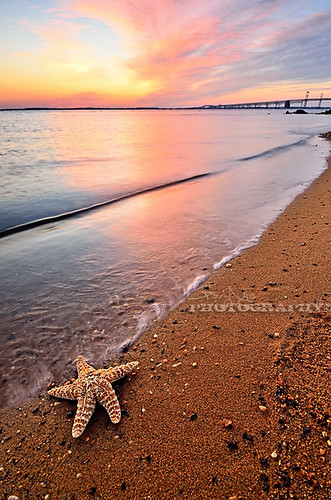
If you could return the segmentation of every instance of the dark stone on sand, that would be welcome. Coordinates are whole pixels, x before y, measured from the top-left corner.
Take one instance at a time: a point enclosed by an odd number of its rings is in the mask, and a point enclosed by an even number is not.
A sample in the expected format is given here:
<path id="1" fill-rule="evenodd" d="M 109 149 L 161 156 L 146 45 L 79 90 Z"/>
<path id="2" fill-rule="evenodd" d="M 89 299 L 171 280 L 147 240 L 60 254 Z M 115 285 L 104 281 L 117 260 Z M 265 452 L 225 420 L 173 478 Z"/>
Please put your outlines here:
<path id="1" fill-rule="evenodd" d="M 36 408 L 32 410 L 32 414 L 36 414 L 40 411 L 38 406 L 37 408 L 36 406 Z"/>
<path id="2" fill-rule="evenodd" d="M 149 300 L 148 298 L 146 302 L 149 304 L 153 304 L 155 301 L 155 299 L 153 298 L 149 298 Z"/>
<path id="3" fill-rule="evenodd" d="M 220 326 L 214 325 L 213 324 L 213 329 L 215 329 L 219 330 L 220 328 Z"/>
<path id="4" fill-rule="evenodd" d="M 235 440 L 231 440 L 227 445 L 229 449 L 236 449 L 238 448 L 238 444 Z"/>
<path id="5" fill-rule="evenodd" d="M 283 486 L 289 488 L 291 484 L 291 479 L 287 472 L 283 472 L 281 476 L 281 480 L 283 484 Z"/>
<path id="6" fill-rule="evenodd" d="M 269 491 L 269 478 L 265 473 L 261 473 L 260 475 L 260 479 L 262 482 L 263 483 L 262 486 L 263 491 Z"/>
<path id="7" fill-rule="evenodd" d="M 198 417 L 199 416 L 195 413 L 193 413 L 190 417 L 190 421 L 193 421 L 197 419 Z"/>
<path id="8" fill-rule="evenodd" d="M 268 291 L 268 287 L 266 286 L 262 288 L 262 291 Z"/>
<path id="9" fill-rule="evenodd" d="M 65 441 L 61 441 L 59 444 L 60 446 L 64 446 L 66 442 Z"/>
<path id="10" fill-rule="evenodd" d="M 311 433 L 311 427 L 305 427 L 302 432 L 301 436 L 304 438 L 307 435 Z"/>
<path id="11" fill-rule="evenodd" d="M 243 434 L 243 439 L 248 441 L 252 443 L 253 441 L 253 439 L 251 435 L 250 435 L 245 431 Z"/>
<path id="12" fill-rule="evenodd" d="M 89 494 L 91 495 L 95 495 L 97 488 L 94 486 L 90 488 L 92 489 L 89 490 Z"/>
<path id="13" fill-rule="evenodd" d="M 122 346 L 121 351 L 121 352 L 126 353 L 129 349 L 131 344 L 132 343 L 128 342 Z"/>
<path id="14" fill-rule="evenodd" d="M 215 484 L 217 483 L 217 476 L 213 475 L 212 478 L 212 483 Z"/>
<path id="15" fill-rule="evenodd" d="M 72 411 L 68 411 L 67 414 L 67 418 L 72 418 L 74 414 L 74 412 Z"/>
<path id="16" fill-rule="evenodd" d="M 126 485 L 126 484 L 127 483 L 123 482 L 120 487 L 122 491 L 125 491 L 127 486 Z"/>

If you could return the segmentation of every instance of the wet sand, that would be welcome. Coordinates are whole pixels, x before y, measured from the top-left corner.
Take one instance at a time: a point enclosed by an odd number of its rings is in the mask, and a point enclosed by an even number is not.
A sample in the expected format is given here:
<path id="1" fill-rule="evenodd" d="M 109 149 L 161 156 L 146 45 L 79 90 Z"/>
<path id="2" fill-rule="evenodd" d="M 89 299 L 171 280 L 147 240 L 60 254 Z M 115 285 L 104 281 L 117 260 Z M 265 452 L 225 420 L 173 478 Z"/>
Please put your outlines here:
<path id="1" fill-rule="evenodd" d="M 270 225 L 257 246 L 249 249 L 215 273 L 180 306 L 142 336 L 132 349 L 118 357 L 118 364 L 138 359 L 140 366 L 136 373 L 114 384 L 122 409 L 122 421 L 116 425 L 111 424 L 105 410 L 98 407 L 83 435 L 76 440 L 70 435 L 77 403 L 53 398 L 44 393 L 20 409 L 2 411 L 0 429 L 0 498 L 64 499 L 77 500 L 93 498 L 116 499 L 204 498 L 227 499 L 331 499 L 330 458 L 331 454 L 330 239 L 330 217 L 331 163 L 329 159 L 329 168 Z"/>

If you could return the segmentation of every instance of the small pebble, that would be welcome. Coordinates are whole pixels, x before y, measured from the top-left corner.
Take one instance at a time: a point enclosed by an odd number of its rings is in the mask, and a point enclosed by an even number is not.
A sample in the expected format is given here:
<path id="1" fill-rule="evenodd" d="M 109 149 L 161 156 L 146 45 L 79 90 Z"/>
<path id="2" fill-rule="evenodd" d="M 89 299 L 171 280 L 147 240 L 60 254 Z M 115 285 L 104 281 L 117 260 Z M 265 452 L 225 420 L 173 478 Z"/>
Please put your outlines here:
<path id="1" fill-rule="evenodd" d="M 225 419 L 224 418 L 223 423 L 226 428 L 231 428 L 233 424 L 231 420 L 227 419 Z"/>
<path id="2" fill-rule="evenodd" d="M 230 263 L 228 263 L 224 266 L 227 268 L 231 268 L 232 266 L 232 264 Z"/>
<path id="3" fill-rule="evenodd" d="M 253 440 L 252 436 L 245 431 L 243 434 L 243 439 L 249 441 L 249 442 L 253 442 Z"/>
<path id="4" fill-rule="evenodd" d="M 227 445 L 229 449 L 237 449 L 238 447 L 238 445 L 236 441 L 235 440 L 231 440 L 233 441 L 230 441 Z"/>
<path id="5" fill-rule="evenodd" d="M 10 495 L 8 498 L 8 500 L 20 500 L 19 497 L 18 497 L 14 495 Z"/>
<path id="6" fill-rule="evenodd" d="M 266 412 L 267 408 L 263 405 L 260 405 L 259 408 L 262 412 Z"/>
<path id="7" fill-rule="evenodd" d="M 271 457 L 275 459 L 279 456 L 277 454 L 275 451 L 271 453 Z"/>
<path id="8" fill-rule="evenodd" d="M 193 367 L 196 367 L 197 365 L 196 361 L 195 363 L 194 361 L 192 364 Z"/>

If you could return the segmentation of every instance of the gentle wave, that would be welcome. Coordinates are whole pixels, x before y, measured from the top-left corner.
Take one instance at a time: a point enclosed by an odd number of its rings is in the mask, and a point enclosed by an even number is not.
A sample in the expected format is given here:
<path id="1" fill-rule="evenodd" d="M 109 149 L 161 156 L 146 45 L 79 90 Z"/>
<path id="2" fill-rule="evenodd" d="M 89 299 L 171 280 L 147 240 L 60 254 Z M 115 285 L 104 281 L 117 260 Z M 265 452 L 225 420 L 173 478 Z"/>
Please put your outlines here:
<path id="1" fill-rule="evenodd" d="M 167 188 L 191 181 L 203 178 L 214 174 L 214 172 L 207 172 L 180 179 L 167 183 L 146 188 L 138 191 L 130 192 L 116 198 L 108 200 L 85 207 L 43 218 L 35 220 L 22 224 L 10 227 L 0 231 L 0 238 L 31 229 L 43 225 L 59 221 L 68 218 L 74 217 L 93 210 L 137 196 L 143 194 Z"/>
<path id="2" fill-rule="evenodd" d="M 306 144 L 308 140 L 312 135 L 304 139 L 285 145 L 275 147 L 256 154 L 251 156 L 240 158 L 236 161 L 240 161 L 242 162 L 265 157 L 270 157 L 275 156 L 275 155 L 286 151 L 294 147 Z"/>
<path id="3" fill-rule="evenodd" d="M 255 235 L 253 237 L 246 240 L 241 244 L 239 245 L 232 251 L 218 262 L 214 264 L 214 270 L 218 270 L 231 260 L 237 257 L 245 250 L 251 247 L 256 245 L 259 241 L 265 230 L 265 226 L 263 226 L 263 228 Z"/>

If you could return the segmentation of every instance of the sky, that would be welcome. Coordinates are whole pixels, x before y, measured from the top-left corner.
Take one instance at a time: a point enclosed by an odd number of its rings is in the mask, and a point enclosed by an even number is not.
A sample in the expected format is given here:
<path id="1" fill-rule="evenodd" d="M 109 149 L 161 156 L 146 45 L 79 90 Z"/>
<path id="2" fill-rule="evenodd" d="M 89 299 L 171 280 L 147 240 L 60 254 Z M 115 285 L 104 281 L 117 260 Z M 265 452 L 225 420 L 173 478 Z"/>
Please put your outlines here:
<path id="1" fill-rule="evenodd" d="M 331 0 L 230 0 L 24 0 L 0 0 L 0 108 L 19 107 L 132 106 L 194 106 L 304 97 L 308 89 L 311 97 L 331 97 Z"/>

